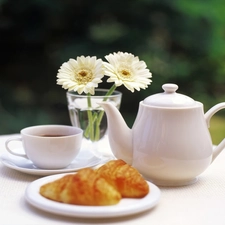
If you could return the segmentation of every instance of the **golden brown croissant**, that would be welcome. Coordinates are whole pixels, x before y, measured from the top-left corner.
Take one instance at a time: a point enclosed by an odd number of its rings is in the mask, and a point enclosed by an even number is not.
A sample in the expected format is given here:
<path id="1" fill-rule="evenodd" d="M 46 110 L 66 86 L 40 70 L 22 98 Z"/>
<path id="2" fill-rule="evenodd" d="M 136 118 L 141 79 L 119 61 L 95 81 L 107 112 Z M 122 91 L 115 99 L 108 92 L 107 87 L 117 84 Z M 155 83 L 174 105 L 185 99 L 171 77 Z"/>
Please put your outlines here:
<path id="1" fill-rule="evenodd" d="M 97 206 L 106 205 L 113 205 L 118 203 L 121 198 L 121 194 L 103 178 L 98 175 L 93 169 L 87 168 L 79 171 L 75 174 L 70 174 L 63 177 L 55 181 L 46 184 L 40 187 L 40 194 L 45 197 L 53 200 L 65 203 L 81 205 L 93 205 Z"/>
<path id="2" fill-rule="evenodd" d="M 138 198 L 143 197 L 149 193 L 149 186 L 142 176 L 141 175 L 136 169 L 131 166 L 127 164 L 122 160 L 112 160 L 97 169 L 98 174 L 102 177 L 104 178 L 119 191 L 122 196 L 123 197 Z"/>

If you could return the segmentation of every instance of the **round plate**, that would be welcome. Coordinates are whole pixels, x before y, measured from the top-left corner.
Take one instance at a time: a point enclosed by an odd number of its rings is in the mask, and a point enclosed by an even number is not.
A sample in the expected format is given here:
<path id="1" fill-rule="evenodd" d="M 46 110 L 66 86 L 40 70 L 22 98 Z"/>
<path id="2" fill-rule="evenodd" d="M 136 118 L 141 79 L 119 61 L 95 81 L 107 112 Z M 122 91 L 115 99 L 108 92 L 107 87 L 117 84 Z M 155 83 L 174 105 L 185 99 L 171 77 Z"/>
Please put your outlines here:
<path id="1" fill-rule="evenodd" d="M 86 167 L 92 167 L 107 161 L 111 158 L 106 156 L 100 158 L 95 156 L 94 154 L 87 150 L 83 149 L 79 153 L 76 157 L 71 163 L 70 165 L 65 168 L 61 169 L 48 170 L 35 167 L 31 161 L 27 159 L 20 157 L 12 155 L 8 152 L 4 153 L 0 156 L 0 160 L 5 166 L 18 171 L 28 174 L 39 175 L 43 176 L 56 174 L 69 172 L 73 172 Z M 23 152 L 23 149 L 19 149 L 19 151 Z"/>
<path id="2" fill-rule="evenodd" d="M 137 199 L 131 198 L 123 198 L 117 205 L 107 206 L 83 206 L 67 204 L 54 201 L 48 199 L 44 197 L 39 194 L 39 190 L 42 185 L 60 178 L 66 174 L 57 174 L 59 175 L 54 175 L 38 179 L 28 185 L 25 193 L 25 197 L 28 202 L 35 207 L 40 209 L 54 214 L 83 218 L 100 218 L 115 217 L 124 216 L 128 215 L 135 214 L 145 211 L 152 208 L 158 203 L 160 196 L 160 191 L 158 187 L 153 184 L 149 182 L 150 190 L 149 194 L 142 198 Z"/>

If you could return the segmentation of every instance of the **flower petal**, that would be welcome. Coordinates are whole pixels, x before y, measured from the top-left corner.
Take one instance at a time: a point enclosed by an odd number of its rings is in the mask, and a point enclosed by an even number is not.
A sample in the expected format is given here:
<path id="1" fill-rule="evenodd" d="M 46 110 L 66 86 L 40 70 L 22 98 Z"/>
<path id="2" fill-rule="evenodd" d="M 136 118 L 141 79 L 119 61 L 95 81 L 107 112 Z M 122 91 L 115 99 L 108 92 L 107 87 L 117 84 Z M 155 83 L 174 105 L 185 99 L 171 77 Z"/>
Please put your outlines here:
<path id="1" fill-rule="evenodd" d="M 110 77 L 107 80 L 107 82 L 114 82 L 116 86 L 124 85 L 126 88 L 132 92 L 135 90 L 145 89 L 148 85 L 150 85 L 152 81 L 148 78 L 152 78 L 152 75 L 144 61 L 140 61 L 138 57 L 126 52 L 125 53 L 121 52 L 117 52 L 117 53 L 110 54 L 105 56 L 105 57 L 108 62 L 104 62 L 105 74 L 105 75 Z"/>
<path id="2" fill-rule="evenodd" d="M 97 59 L 94 55 L 94 57 L 86 56 L 88 57 L 81 56 L 76 59 L 71 59 L 70 58 L 68 62 L 63 63 L 58 71 L 57 78 L 57 84 L 61 85 L 65 89 L 76 91 L 80 94 L 84 92 L 94 94 L 94 89 L 99 86 L 97 85 L 102 82 L 102 79 L 104 75 L 104 68 L 103 63 L 101 59 Z"/>

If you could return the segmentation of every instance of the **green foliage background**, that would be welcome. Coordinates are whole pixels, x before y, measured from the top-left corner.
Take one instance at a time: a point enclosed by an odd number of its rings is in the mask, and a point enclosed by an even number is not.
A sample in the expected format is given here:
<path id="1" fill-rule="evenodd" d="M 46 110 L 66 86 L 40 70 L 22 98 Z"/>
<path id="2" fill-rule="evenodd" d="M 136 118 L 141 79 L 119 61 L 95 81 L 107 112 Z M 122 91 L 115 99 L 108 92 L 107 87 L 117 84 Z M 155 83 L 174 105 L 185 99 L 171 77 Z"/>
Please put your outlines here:
<path id="1" fill-rule="evenodd" d="M 151 94 L 161 92 L 161 85 L 167 82 L 173 82 L 179 84 L 179 92 L 190 96 L 196 100 L 204 102 L 205 111 L 218 102 L 225 101 L 225 5 L 223 0 L 109 0 L 105 1 L 93 0 L 0 0 L 0 47 L 1 51 L 0 80 L 0 134 L 19 132 L 21 128 L 32 125 L 49 123 L 70 124 L 67 109 L 65 90 L 55 84 L 57 71 L 63 62 L 81 55 L 95 55 L 102 58 L 109 53 L 120 51 L 126 51 L 134 54 L 146 62 L 153 75 L 153 83 L 147 90 L 133 93 L 122 87 L 117 88 L 123 93 L 121 111 L 130 126 L 131 126 L 136 115 L 139 101 Z M 105 82 L 99 86 L 108 88 L 109 84 Z M 223 117 L 225 112 L 218 113 Z"/>

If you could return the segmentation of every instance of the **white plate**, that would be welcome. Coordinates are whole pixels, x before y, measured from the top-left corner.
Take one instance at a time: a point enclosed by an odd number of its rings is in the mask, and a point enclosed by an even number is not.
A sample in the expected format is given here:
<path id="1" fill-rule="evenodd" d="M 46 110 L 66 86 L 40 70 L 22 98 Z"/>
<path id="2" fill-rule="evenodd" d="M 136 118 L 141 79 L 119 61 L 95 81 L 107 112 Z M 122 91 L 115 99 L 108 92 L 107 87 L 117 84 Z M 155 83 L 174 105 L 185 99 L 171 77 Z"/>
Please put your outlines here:
<path id="1" fill-rule="evenodd" d="M 29 174 L 46 176 L 47 175 L 58 174 L 60 173 L 73 172 L 83 168 L 90 167 L 92 167 L 109 160 L 109 158 L 105 157 L 99 158 L 94 155 L 89 151 L 84 149 L 79 152 L 79 153 L 71 164 L 65 168 L 61 169 L 48 170 L 35 167 L 31 161 L 27 159 L 20 157 L 12 155 L 8 152 L 4 153 L 0 156 L 0 160 L 5 166 L 18 171 Z M 18 151 L 23 151 L 22 149 L 18 149 Z"/>
<path id="2" fill-rule="evenodd" d="M 25 193 L 25 197 L 28 202 L 35 207 L 40 209 L 54 214 L 83 218 L 100 218 L 117 217 L 135 214 L 145 211 L 154 207 L 158 203 L 160 196 L 160 191 L 158 187 L 153 184 L 149 182 L 148 183 L 150 187 L 150 191 L 148 195 L 144 197 L 139 199 L 129 198 L 123 198 L 117 205 L 109 206 L 86 206 L 72 205 L 58 202 L 50 200 L 44 197 L 39 194 L 39 190 L 41 186 L 47 183 L 55 180 L 65 175 L 66 174 L 58 174 L 38 179 L 28 185 Z"/>

